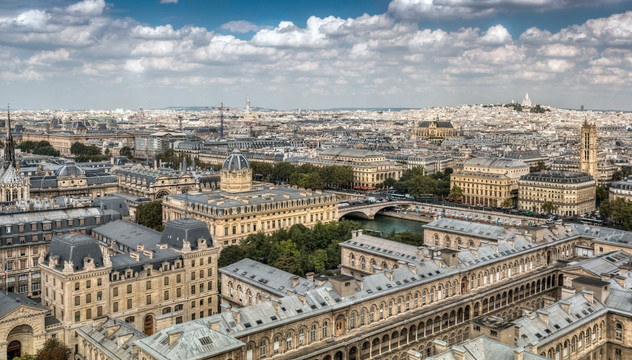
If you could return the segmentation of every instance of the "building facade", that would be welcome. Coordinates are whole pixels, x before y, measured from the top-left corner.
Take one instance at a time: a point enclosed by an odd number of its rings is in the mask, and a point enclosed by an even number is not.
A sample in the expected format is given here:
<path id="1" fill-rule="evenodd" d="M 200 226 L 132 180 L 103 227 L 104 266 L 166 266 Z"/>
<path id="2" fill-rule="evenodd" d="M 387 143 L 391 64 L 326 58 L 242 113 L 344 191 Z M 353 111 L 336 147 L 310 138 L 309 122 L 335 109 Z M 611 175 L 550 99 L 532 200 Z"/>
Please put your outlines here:
<path id="1" fill-rule="evenodd" d="M 610 201 L 617 200 L 615 199 L 621 198 L 627 201 L 632 201 L 632 177 L 628 177 L 627 179 L 615 182 L 612 183 L 609 188 L 609 197 Z"/>
<path id="2" fill-rule="evenodd" d="M 563 216 L 579 216 L 596 210 L 596 187 L 595 180 L 588 174 L 577 172 L 544 171 L 524 175 L 520 178 L 519 183 L 518 209 L 541 213 L 545 212 L 543 205 L 548 202 L 552 204 L 553 208 L 547 212 L 553 214 Z"/>
<path id="3" fill-rule="evenodd" d="M 451 189 L 458 185 L 463 191 L 463 203 L 474 205 L 481 205 L 493 207 L 499 207 L 509 205 L 505 201 L 511 201 L 513 205 L 518 197 L 518 184 L 520 177 L 529 173 L 529 166 L 525 163 L 518 160 L 499 158 L 474 158 L 465 162 L 463 168 L 454 172 L 451 176 L 450 181 Z"/>
<path id="4" fill-rule="evenodd" d="M 593 123 L 588 123 L 586 119 L 582 125 L 580 133 L 580 171 L 588 174 L 595 179 L 599 179 L 598 168 L 598 158 L 597 135 L 597 126 Z"/>
<path id="5" fill-rule="evenodd" d="M 419 139 L 442 139 L 453 138 L 458 137 L 458 133 L 450 121 L 439 121 L 437 116 L 437 119 L 430 121 L 422 121 L 419 126 L 413 129 L 410 136 L 412 140 Z"/>
<path id="6" fill-rule="evenodd" d="M 187 218 L 168 223 L 162 234 L 137 224 L 118 221 L 94 230 L 94 238 L 77 232 L 53 238 L 48 252 L 41 256 L 40 266 L 42 274 L 43 288 L 42 304 L 49 308 L 62 325 L 63 333 L 61 340 L 77 352 L 80 347 L 74 331 L 102 316 L 116 316 L 148 335 L 174 324 L 213 315 L 218 310 L 217 265 L 218 248 L 214 245 L 205 223 Z"/>

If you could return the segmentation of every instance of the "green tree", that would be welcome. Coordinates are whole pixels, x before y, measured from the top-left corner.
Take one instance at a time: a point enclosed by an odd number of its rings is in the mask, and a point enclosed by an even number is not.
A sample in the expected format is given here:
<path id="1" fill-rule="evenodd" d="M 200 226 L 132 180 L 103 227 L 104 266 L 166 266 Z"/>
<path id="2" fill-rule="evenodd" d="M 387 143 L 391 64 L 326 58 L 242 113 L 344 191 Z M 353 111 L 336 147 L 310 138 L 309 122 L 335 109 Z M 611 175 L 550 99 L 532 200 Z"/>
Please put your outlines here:
<path id="1" fill-rule="evenodd" d="M 409 194 L 414 195 L 436 194 L 439 190 L 438 181 L 430 176 L 416 175 L 409 182 L 408 190 Z"/>
<path id="2" fill-rule="evenodd" d="M 272 173 L 272 178 L 276 181 L 288 182 L 292 174 L 295 170 L 295 166 L 289 163 L 285 162 L 280 162 L 275 164 Z"/>
<path id="3" fill-rule="evenodd" d="M 133 154 L 131 148 L 127 146 L 123 146 L 120 150 L 119 152 L 120 156 L 124 156 L 130 159 L 133 159 Z"/>
<path id="4" fill-rule="evenodd" d="M 318 271 L 322 271 L 326 270 L 328 260 L 327 251 L 324 249 L 317 249 L 314 253 L 310 255 L 310 261 L 314 270 Z"/>
<path id="5" fill-rule="evenodd" d="M 600 215 L 605 218 L 611 218 L 612 214 L 611 210 L 610 201 L 607 199 L 600 203 L 599 209 Z"/>
<path id="6" fill-rule="evenodd" d="M 613 173 L 613 177 L 612 180 L 614 181 L 618 181 L 626 179 L 628 176 L 632 175 L 632 168 L 630 167 L 625 167 L 620 170 L 618 170 Z"/>
<path id="7" fill-rule="evenodd" d="M 449 200 L 452 201 L 456 201 L 463 198 L 463 189 L 460 187 L 455 185 L 451 190 L 449 196 Z"/>
<path id="8" fill-rule="evenodd" d="M 146 203 L 139 204 L 136 209 L 136 222 L 140 224 L 158 231 L 162 231 L 164 229 L 164 225 L 162 223 L 162 206 L 161 201 L 154 201 Z"/>
<path id="9" fill-rule="evenodd" d="M 227 266 L 246 258 L 246 252 L 241 246 L 237 245 L 231 245 L 222 249 L 222 250 L 218 259 L 218 266 L 223 267 Z"/>
<path id="10" fill-rule="evenodd" d="M 47 340 L 42 348 L 38 352 L 36 358 L 38 360 L 70 360 L 72 353 L 71 349 L 59 340 L 55 338 L 52 338 Z"/>
<path id="11" fill-rule="evenodd" d="M 383 188 L 389 189 L 393 187 L 397 182 L 398 181 L 391 177 L 390 177 L 386 179 L 385 179 L 383 183 L 382 182 Z"/>
<path id="12" fill-rule="evenodd" d="M 501 203 L 501 207 L 504 208 L 512 208 L 513 206 L 513 200 L 511 198 L 507 198 Z"/>
<path id="13" fill-rule="evenodd" d="M 424 176 L 425 172 L 423 166 L 416 166 L 412 168 L 405 170 L 400 178 L 400 181 L 408 181 L 415 177 L 416 176 Z"/>
<path id="14" fill-rule="evenodd" d="M 608 188 L 605 186 L 597 186 L 596 191 L 596 200 L 597 204 L 601 204 L 604 200 L 608 199 L 609 195 Z"/>
<path id="15" fill-rule="evenodd" d="M 424 244 L 424 238 L 423 234 L 415 233 L 408 231 L 397 233 L 393 231 L 386 236 L 387 239 L 411 245 L 420 246 Z"/>
<path id="16" fill-rule="evenodd" d="M 530 167 L 530 172 L 540 172 L 548 169 L 545 164 L 544 161 L 538 161 L 538 163 L 534 166 Z"/>
<path id="17" fill-rule="evenodd" d="M 552 213 L 558 209 L 558 206 L 554 205 L 551 201 L 545 201 L 542 205 L 542 211 L 547 214 L 551 214 Z"/>

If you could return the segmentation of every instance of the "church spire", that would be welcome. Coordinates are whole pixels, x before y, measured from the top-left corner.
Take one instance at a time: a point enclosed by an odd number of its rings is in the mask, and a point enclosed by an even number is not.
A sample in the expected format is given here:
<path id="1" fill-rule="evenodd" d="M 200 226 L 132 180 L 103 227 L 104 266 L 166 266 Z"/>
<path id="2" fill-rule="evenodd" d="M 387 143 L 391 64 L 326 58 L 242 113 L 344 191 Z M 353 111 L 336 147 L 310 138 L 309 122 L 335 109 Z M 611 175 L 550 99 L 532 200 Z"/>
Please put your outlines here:
<path id="1" fill-rule="evenodd" d="M 10 107 L 11 106 L 7 105 L 7 119 L 6 126 L 7 130 L 5 142 L 4 157 L 4 166 L 6 169 L 9 165 L 13 165 L 15 167 L 16 163 L 15 156 L 15 151 L 13 142 L 13 138 L 11 132 L 10 111 Z"/>

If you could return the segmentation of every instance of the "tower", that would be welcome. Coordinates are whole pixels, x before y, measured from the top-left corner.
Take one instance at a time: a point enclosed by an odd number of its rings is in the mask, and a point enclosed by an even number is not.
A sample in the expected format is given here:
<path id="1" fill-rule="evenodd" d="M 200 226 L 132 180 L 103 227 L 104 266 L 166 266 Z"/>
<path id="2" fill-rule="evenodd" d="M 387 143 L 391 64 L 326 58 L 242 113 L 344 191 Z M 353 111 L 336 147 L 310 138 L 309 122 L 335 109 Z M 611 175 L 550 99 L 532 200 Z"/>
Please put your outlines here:
<path id="1" fill-rule="evenodd" d="M 236 148 L 224 161 L 220 174 L 220 189 L 227 192 L 236 193 L 250 191 L 252 188 L 252 171 L 248 161 Z"/>
<path id="2" fill-rule="evenodd" d="M 528 94 L 528 92 L 527 92 L 522 102 L 522 106 L 525 107 L 531 107 L 532 104 Z"/>
<path id="3" fill-rule="evenodd" d="M 11 132 L 10 111 L 9 104 L 7 107 L 7 120 L 6 124 L 7 132 L 5 141 L 4 162 L 5 169 L 11 165 L 16 166 L 15 151 Z"/>
<path id="4" fill-rule="evenodd" d="M 580 171 L 592 175 L 596 182 L 598 179 L 598 165 L 597 157 L 598 153 L 597 144 L 597 130 L 596 125 L 585 120 L 581 128 L 580 139 Z"/>

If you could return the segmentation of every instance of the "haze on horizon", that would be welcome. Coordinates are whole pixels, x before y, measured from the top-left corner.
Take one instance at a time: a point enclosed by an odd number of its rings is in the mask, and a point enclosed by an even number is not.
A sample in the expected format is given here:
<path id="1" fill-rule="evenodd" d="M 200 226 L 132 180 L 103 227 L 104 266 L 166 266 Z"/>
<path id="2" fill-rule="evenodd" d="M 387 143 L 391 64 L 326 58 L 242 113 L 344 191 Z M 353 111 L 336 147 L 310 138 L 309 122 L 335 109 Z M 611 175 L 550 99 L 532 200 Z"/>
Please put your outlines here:
<path id="1" fill-rule="evenodd" d="M 14 108 L 37 109 L 108 109 L 165 108 L 171 106 L 242 106 L 247 96 L 254 106 L 282 109 L 374 108 L 421 107 L 520 101 L 527 91 L 535 103 L 567 108 L 632 110 L 632 21 L 631 0 L 607 0 L 595 5 L 593 1 L 539 0 L 456 1 L 398 0 L 350 1 L 340 5 L 334 0 L 315 2 L 237 0 L 219 4 L 189 0 L 106 1 L 102 0 L 65 1 L 43 0 L 26 3 L 16 0 L 0 2 L 0 99 Z"/>

